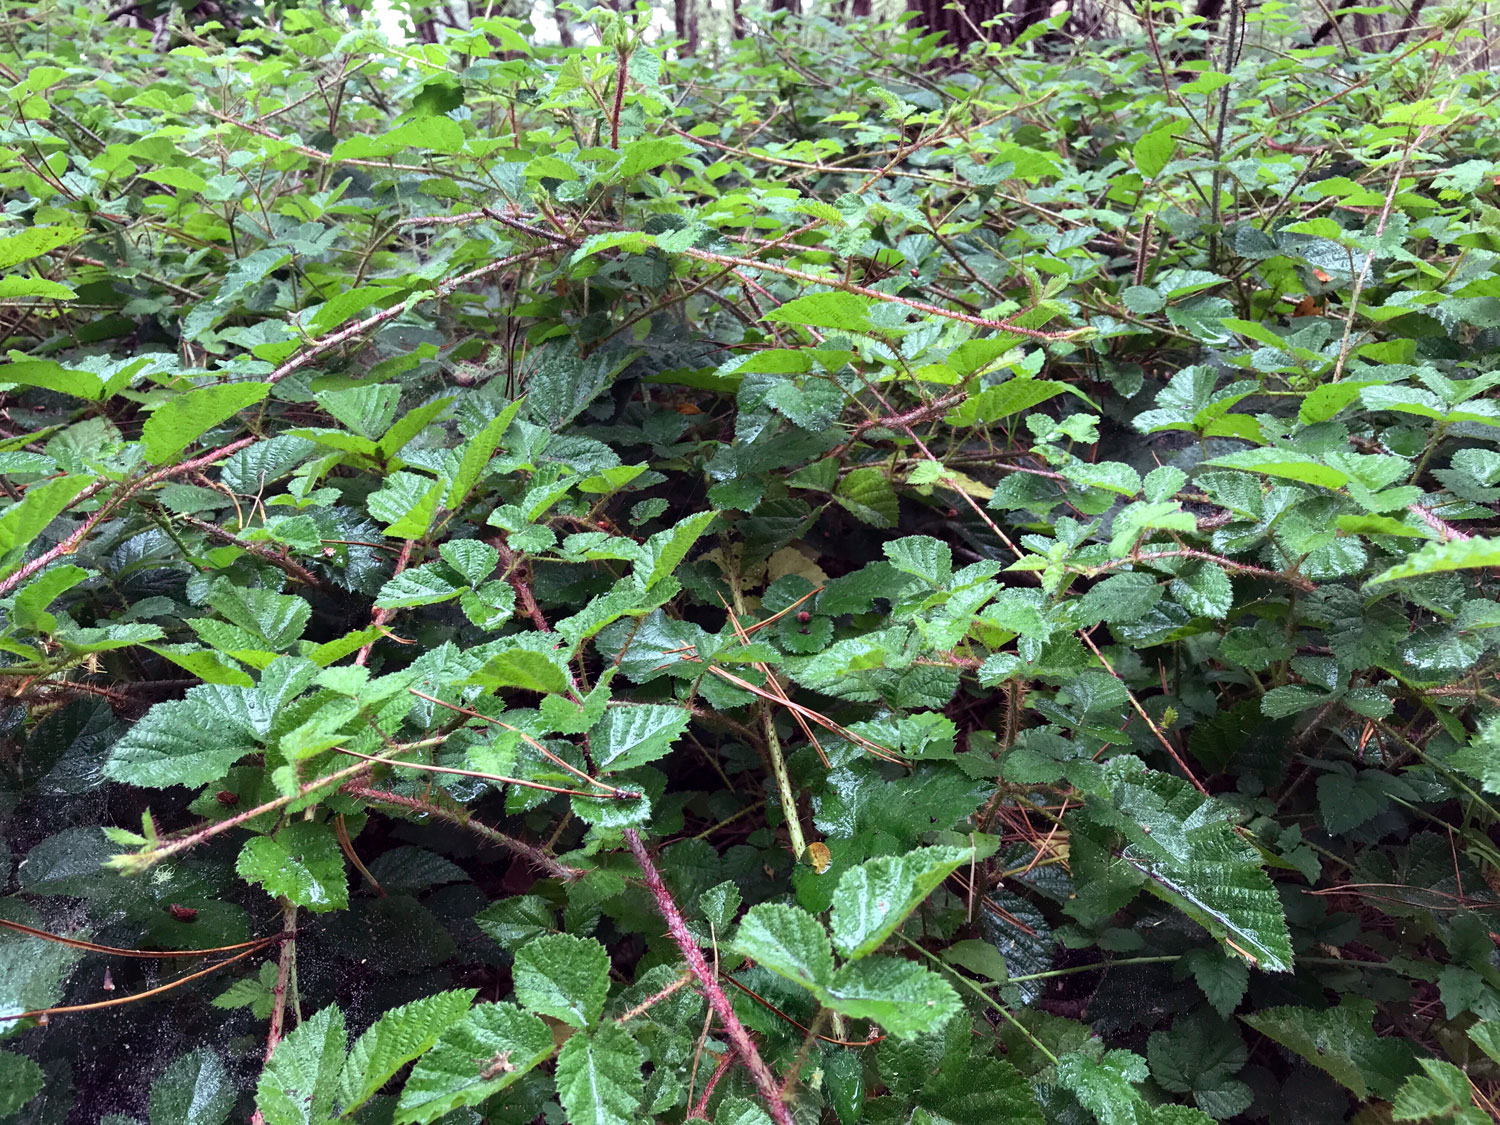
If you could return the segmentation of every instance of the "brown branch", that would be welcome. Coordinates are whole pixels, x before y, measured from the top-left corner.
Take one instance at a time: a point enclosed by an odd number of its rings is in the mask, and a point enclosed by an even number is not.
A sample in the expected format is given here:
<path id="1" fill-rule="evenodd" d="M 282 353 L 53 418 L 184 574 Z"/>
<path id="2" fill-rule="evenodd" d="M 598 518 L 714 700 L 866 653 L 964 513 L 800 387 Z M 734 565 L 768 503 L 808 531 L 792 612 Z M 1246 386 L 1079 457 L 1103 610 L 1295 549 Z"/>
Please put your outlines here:
<path id="1" fill-rule="evenodd" d="M 782 1100 L 779 1083 L 761 1058 L 754 1042 L 744 1027 L 690 932 L 680 911 L 652 861 L 638 833 L 628 827 L 622 832 L 627 845 L 642 871 L 643 881 L 667 923 L 668 931 L 698 982 L 728 1036 L 734 1050 L 745 1065 L 775 1125 L 794 1125 L 787 1104 Z"/>
<path id="2" fill-rule="evenodd" d="M 236 441 L 195 459 L 161 469 L 122 489 L 120 494 L 105 503 L 73 533 L 50 549 L 24 565 L 0 582 L 0 598 L 58 559 L 75 552 L 90 532 L 111 515 L 133 495 L 163 480 L 196 471 L 259 440 L 252 436 Z M 69 504 L 69 508 L 93 498 L 112 482 L 99 480 L 83 489 Z"/>
<path id="3" fill-rule="evenodd" d="M 277 1045 L 281 1040 L 285 1016 L 285 998 L 293 960 L 295 956 L 296 905 L 283 897 L 282 904 L 284 937 L 278 961 L 277 977 L 272 992 L 272 1006 L 263 1066 L 269 1065 Z M 258 1108 L 251 1117 L 251 1125 L 264 1125 L 264 1118 Z"/>
<path id="4" fill-rule="evenodd" d="M 404 543 L 393 570 L 392 579 L 403 572 L 410 560 L 415 544 L 415 540 L 408 539 Z M 377 628 L 382 628 L 394 611 L 383 608 L 376 608 L 372 615 L 372 625 Z M 367 663 L 374 644 L 372 640 L 362 646 L 357 653 L 354 664 L 361 667 Z"/>
<path id="5" fill-rule="evenodd" d="M 315 588 L 330 589 L 330 584 L 301 565 L 284 552 L 278 552 L 261 544 L 249 542 L 216 525 L 189 515 L 179 515 L 177 519 L 220 542 L 234 546 L 280 569 L 297 581 Z"/>

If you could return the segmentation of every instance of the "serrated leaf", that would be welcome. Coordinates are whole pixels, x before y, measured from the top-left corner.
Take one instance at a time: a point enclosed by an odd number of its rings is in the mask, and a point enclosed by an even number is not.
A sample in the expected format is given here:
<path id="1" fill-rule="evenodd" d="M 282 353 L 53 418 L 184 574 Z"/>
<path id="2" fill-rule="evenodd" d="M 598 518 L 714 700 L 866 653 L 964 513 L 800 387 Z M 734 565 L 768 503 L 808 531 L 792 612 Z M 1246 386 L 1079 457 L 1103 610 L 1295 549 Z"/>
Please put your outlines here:
<path id="1" fill-rule="evenodd" d="M 1332 1076 L 1360 1099 L 1373 1096 L 1388 1100 L 1394 1096 L 1403 1081 L 1416 1070 L 1414 1046 L 1403 1039 L 1378 1036 L 1373 1027 L 1375 1004 L 1368 999 L 1346 996 L 1338 1006 L 1319 1011 L 1303 1007 L 1268 1008 L 1241 1017 L 1248 1025 Z"/>
<path id="2" fill-rule="evenodd" d="M 821 924 L 804 910 L 783 904 L 763 903 L 751 908 L 742 919 L 733 947 L 740 954 L 751 958 L 770 971 L 802 985 L 816 989 L 829 984 L 834 975 L 833 957 L 828 935 Z"/>
<path id="3" fill-rule="evenodd" d="M 430 1122 L 459 1107 L 478 1104 L 516 1082 L 554 1053 L 553 1035 L 543 1021 L 510 1003 L 480 1003 L 440 1035 L 435 1045 L 416 1063 L 400 1095 L 395 1114 L 396 1125 Z"/>
<path id="4" fill-rule="evenodd" d="M 635 567 L 636 582 L 640 589 L 648 591 L 672 574 L 718 514 L 712 510 L 698 513 L 680 522 L 671 528 L 653 535 L 642 547 L 642 557 Z"/>
<path id="5" fill-rule="evenodd" d="M 877 528 L 892 528 L 899 521 L 899 508 L 897 498 L 884 471 L 871 467 L 852 469 L 838 484 L 835 495 L 839 503 L 858 519 Z"/>
<path id="6" fill-rule="evenodd" d="M 517 1000 L 530 1010 L 559 1020 L 581 1030 L 596 1024 L 602 1012 L 609 986 L 609 956 L 597 940 L 559 933 L 540 936 L 523 946 L 516 954 L 513 971 Z"/>
<path id="7" fill-rule="evenodd" d="M 149 1111 L 151 1125 L 219 1125 L 228 1118 L 236 1100 L 237 1088 L 217 1054 L 205 1047 L 183 1055 L 173 1061 L 151 1087 Z"/>
<path id="8" fill-rule="evenodd" d="M 431 1048 L 443 1032 L 464 1016 L 477 994 L 477 990 L 465 989 L 439 993 L 416 1000 L 386 1012 L 359 1037 L 352 1046 L 339 1076 L 338 1100 L 342 1113 L 347 1113 L 361 1106 L 373 1096 L 405 1065 Z"/>
<path id="9" fill-rule="evenodd" d="M 1226 615 L 1233 604 L 1233 591 L 1229 578 L 1220 567 L 1212 563 L 1204 562 L 1186 571 L 1170 583 L 1169 589 L 1173 597 L 1194 616 L 1221 619 Z"/>
<path id="10" fill-rule="evenodd" d="M 1500 568 L 1500 539 L 1475 537 L 1469 539 L 1429 543 L 1406 557 L 1404 561 L 1388 568 L 1369 580 L 1368 585 L 1458 570 Z"/>
<path id="11" fill-rule="evenodd" d="M 46 1078 L 41 1067 L 29 1057 L 8 1051 L 0 1051 L 0 1119 L 15 1113 L 32 1100 L 43 1087 Z"/>
<path id="12" fill-rule="evenodd" d="M 772 322 L 865 333 L 873 331 L 868 300 L 855 294 L 842 291 L 827 291 L 796 297 L 765 314 L 764 319 Z"/>
<path id="13" fill-rule="evenodd" d="M 376 607 L 385 609 L 410 607 L 440 603 L 459 596 L 467 587 L 454 584 L 439 564 L 427 563 L 392 576 L 382 587 L 375 602 Z"/>
<path id="14" fill-rule="evenodd" d="M 343 853 L 330 825 L 307 821 L 296 821 L 284 827 L 273 837 L 261 836 L 248 841 L 241 851 L 235 868 L 242 878 L 260 885 L 272 896 L 283 896 L 300 906 L 319 913 L 348 907 L 348 892 Z"/>
<path id="15" fill-rule="evenodd" d="M 987 388 L 970 397 L 948 414 L 944 420 L 951 425 L 984 425 L 1032 408 L 1062 393 L 1072 393 L 1088 402 L 1088 398 L 1068 384 L 1052 380 L 1028 378 L 1013 378 L 996 386 Z"/>
<path id="16" fill-rule="evenodd" d="M 482 583 L 494 573 L 499 561 L 499 552 L 495 547 L 477 540 L 452 540 L 439 546 L 439 553 L 443 560 L 463 577 L 470 585 L 477 586 Z"/>
<path id="17" fill-rule="evenodd" d="M 1248 987 L 1249 969 L 1241 957 L 1229 955 L 1218 949 L 1195 949 L 1188 952 L 1179 964 L 1179 972 L 1189 972 L 1211 1005 L 1220 1016 L 1227 1018 L 1239 1004 Z"/>
<path id="18" fill-rule="evenodd" d="M 883 543 L 883 552 L 896 569 L 916 576 L 937 587 L 947 586 L 952 577 L 952 552 L 948 545 L 930 536 L 911 536 Z"/>
<path id="19" fill-rule="evenodd" d="M 646 1052 L 625 1029 L 614 1023 L 606 1023 L 588 1033 L 572 1035 L 560 1050 L 556 1068 L 557 1090 L 569 1125 L 630 1125 L 639 1120 L 638 1112 L 644 1092 L 641 1068 L 646 1059 Z"/>
<path id="20" fill-rule="evenodd" d="M 104 772 L 111 778 L 139 786 L 161 788 L 173 785 L 200 787 L 219 778 L 242 756 L 257 748 L 262 733 L 251 720 L 252 709 L 260 701 L 257 689 L 207 683 L 189 690 L 184 699 L 157 704 L 113 746 Z"/>
<path id="21" fill-rule="evenodd" d="M 854 960 L 874 952 L 947 876 L 973 855 L 973 849 L 950 847 L 926 847 L 898 856 L 879 856 L 843 873 L 833 896 L 830 928 L 834 945 L 842 956 Z"/>
<path id="22" fill-rule="evenodd" d="M 937 974 L 913 962 L 890 957 L 875 956 L 841 966 L 821 995 L 827 1006 L 848 1016 L 873 1021 L 890 1034 L 899 1038 L 910 1038 L 940 1029 L 963 1005 L 950 984 Z"/>
<path id="23" fill-rule="evenodd" d="M 261 1074 L 256 1093 L 256 1104 L 267 1125 L 323 1125 L 330 1116 L 347 1040 L 343 1014 L 337 1006 L 329 1005 L 290 1031 L 278 1044 Z"/>
<path id="24" fill-rule="evenodd" d="M 1177 778 L 1143 768 L 1137 759 L 1125 756 L 1113 759 L 1086 784 L 1093 796 L 1076 825 L 1080 836 L 1087 836 L 1089 820 L 1121 833 L 1128 843 L 1114 854 L 1131 869 L 1143 876 L 1150 892 L 1177 906 L 1221 941 L 1232 940 L 1241 952 L 1255 958 L 1258 968 L 1288 972 L 1292 966 L 1292 950 L 1281 902 L 1262 865 L 1260 853 L 1231 829 L 1227 807 Z"/>
<path id="25" fill-rule="evenodd" d="M 655 760 L 670 752 L 672 745 L 685 731 L 690 717 L 686 708 L 659 704 L 642 704 L 610 708 L 590 733 L 590 746 L 599 769 L 608 773 L 628 770 Z"/>
<path id="26" fill-rule="evenodd" d="M 474 674 L 472 680 L 491 689 L 512 688 L 538 692 L 565 692 L 569 686 L 567 675 L 556 661 L 544 654 L 531 649 L 517 648 L 496 654 L 487 661 L 483 668 Z"/>
<path id="27" fill-rule="evenodd" d="M 465 444 L 462 458 L 447 495 L 444 506 L 455 511 L 462 506 L 483 474 L 489 461 L 499 446 L 502 438 L 514 421 L 522 405 L 521 399 L 510 403 Z"/>
<path id="28" fill-rule="evenodd" d="M 147 461 L 159 465 L 169 462 L 206 431 L 266 397 L 270 390 L 268 383 L 241 382 L 205 386 L 177 394 L 150 414 L 142 430 L 141 441 Z"/>

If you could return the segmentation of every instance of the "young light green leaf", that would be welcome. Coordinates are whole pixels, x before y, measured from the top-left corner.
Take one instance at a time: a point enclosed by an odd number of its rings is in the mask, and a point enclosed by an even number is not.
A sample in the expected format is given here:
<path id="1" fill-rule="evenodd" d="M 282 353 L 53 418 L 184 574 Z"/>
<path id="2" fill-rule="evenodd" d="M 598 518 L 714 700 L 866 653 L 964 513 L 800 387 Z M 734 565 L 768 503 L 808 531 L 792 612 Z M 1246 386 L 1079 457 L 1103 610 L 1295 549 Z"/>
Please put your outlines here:
<path id="1" fill-rule="evenodd" d="M 828 935 L 821 924 L 804 910 L 784 904 L 762 903 L 751 908 L 742 920 L 734 942 L 735 951 L 753 959 L 772 972 L 817 991 L 827 985 L 833 977 L 833 958 Z"/>
<path id="2" fill-rule="evenodd" d="M 347 1114 L 363 1105 L 405 1065 L 431 1048 L 440 1035 L 467 1013 L 477 993 L 473 988 L 439 993 L 416 1000 L 386 1012 L 355 1041 L 340 1073 L 338 1087 L 338 1103 L 342 1113 Z"/>
<path id="3" fill-rule="evenodd" d="M 537 937 L 520 949 L 515 958 L 513 974 L 517 1000 L 529 1009 L 581 1029 L 596 1024 L 602 1012 L 609 988 L 609 956 L 598 940 L 559 933 Z"/>
<path id="4" fill-rule="evenodd" d="M 670 752 L 673 743 L 686 729 L 690 715 L 685 708 L 661 704 L 642 704 L 610 708 L 590 733 L 590 745 L 599 769 L 608 772 L 624 771 L 655 760 Z"/>
<path id="5" fill-rule="evenodd" d="M 338 1006 L 329 1005 L 290 1031 L 279 1043 L 261 1074 L 256 1093 L 256 1104 L 267 1125 L 306 1125 L 325 1122 L 330 1116 L 347 1040 L 344 1017 Z"/>
<path id="6" fill-rule="evenodd" d="M 880 856 L 844 872 L 833 895 L 831 918 L 832 940 L 839 953 L 853 961 L 874 952 L 945 878 L 973 855 L 972 849 L 953 847 L 925 847 L 897 856 Z"/>
<path id="7" fill-rule="evenodd" d="M 820 996 L 827 1006 L 848 1016 L 874 1021 L 886 1032 L 898 1038 L 910 1038 L 940 1029 L 963 1005 L 950 984 L 937 974 L 913 962 L 892 957 L 877 956 L 846 964 L 839 969 Z"/>
<path id="8" fill-rule="evenodd" d="M 348 906 L 348 892 L 343 855 L 332 828 L 327 824 L 298 820 L 284 827 L 274 837 L 260 836 L 248 841 L 241 851 L 236 868 L 243 879 L 260 885 L 272 896 L 283 896 L 300 906 L 316 912 L 344 909 Z"/>
<path id="9" fill-rule="evenodd" d="M 151 1125 L 219 1125 L 228 1118 L 236 1098 L 236 1086 L 218 1055 L 210 1049 L 200 1048 L 176 1058 L 152 1084 L 149 1109 Z"/>
<path id="10" fill-rule="evenodd" d="M 395 1114 L 396 1125 L 431 1122 L 454 1109 L 483 1102 L 493 1094 L 519 1081 L 524 1075 L 553 1054 L 554 1044 L 550 1028 L 539 1018 L 508 1003 L 486 1003 L 475 1006 L 463 1018 L 442 1033 L 433 1047 L 417 1061 L 402 1091 Z"/>
<path id="11" fill-rule="evenodd" d="M 606 1023 L 590 1032 L 572 1035 L 559 1052 L 556 1069 L 557 1090 L 569 1125 L 631 1125 L 641 1119 L 638 1113 L 644 1090 L 641 1068 L 646 1059 L 645 1051 L 632 1035 L 617 1023 Z"/>
<path id="12" fill-rule="evenodd" d="M 169 462 L 206 431 L 266 397 L 271 387 L 264 383 L 239 382 L 204 386 L 178 394 L 151 413 L 142 430 L 141 439 L 147 461 L 160 466 Z"/>

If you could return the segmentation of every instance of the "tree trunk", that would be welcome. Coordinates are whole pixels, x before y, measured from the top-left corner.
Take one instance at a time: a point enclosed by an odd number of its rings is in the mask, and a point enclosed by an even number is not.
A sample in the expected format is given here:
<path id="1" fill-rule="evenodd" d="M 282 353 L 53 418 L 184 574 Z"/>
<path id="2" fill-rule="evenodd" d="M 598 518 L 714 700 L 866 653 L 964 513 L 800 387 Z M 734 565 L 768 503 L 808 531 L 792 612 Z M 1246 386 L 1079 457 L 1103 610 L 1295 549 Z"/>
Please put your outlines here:
<path id="1" fill-rule="evenodd" d="M 947 0 L 908 0 L 908 9 L 917 13 L 914 23 L 932 34 L 944 34 L 946 41 L 945 45 L 963 50 L 972 44 L 988 39 L 1012 39 L 1019 29 L 1014 27 L 986 29 L 983 24 L 987 21 L 1006 14 L 1004 0 L 960 0 L 957 10 L 950 10 Z M 1034 5 L 1040 10 L 1038 18 L 1045 17 L 1047 9 L 1046 0 L 1016 0 L 1019 5 Z"/>
<path id="2" fill-rule="evenodd" d="M 557 26 L 560 45 L 564 48 L 571 48 L 575 46 L 575 42 L 568 16 L 560 9 L 560 0 L 553 0 L 552 8 L 555 22 Z"/>
<path id="3" fill-rule="evenodd" d="M 785 11 L 794 14 L 799 14 L 801 11 L 800 0 L 770 0 L 769 9 L 772 12 L 776 12 Z"/>
<path id="4" fill-rule="evenodd" d="M 674 0 L 674 21 L 677 38 L 682 41 L 678 48 L 679 54 L 684 57 L 696 54 L 698 49 L 698 20 L 694 0 Z"/>

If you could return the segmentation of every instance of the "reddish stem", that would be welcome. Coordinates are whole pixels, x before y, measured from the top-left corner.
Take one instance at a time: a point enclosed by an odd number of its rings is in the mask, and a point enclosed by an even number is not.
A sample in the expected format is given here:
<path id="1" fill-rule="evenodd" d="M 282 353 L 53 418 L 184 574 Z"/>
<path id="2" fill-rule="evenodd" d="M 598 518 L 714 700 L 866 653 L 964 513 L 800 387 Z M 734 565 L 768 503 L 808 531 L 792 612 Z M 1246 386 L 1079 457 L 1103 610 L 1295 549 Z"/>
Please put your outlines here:
<path id="1" fill-rule="evenodd" d="M 688 1115 L 688 1119 L 708 1119 L 708 1103 L 718 1083 L 736 1059 L 737 1051 L 733 1047 L 721 1056 L 708 1081 L 701 1097 Z"/>
<path id="2" fill-rule="evenodd" d="M 668 932 L 679 949 L 730 1040 L 734 1052 L 746 1066 L 756 1087 L 775 1125 L 793 1125 L 791 1114 L 781 1096 L 780 1085 L 760 1056 L 754 1042 L 738 1018 L 729 999 L 719 984 L 692 935 L 637 832 L 627 828 L 623 834 L 627 845 L 643 873 L 643 882 L 652 895 L 667 924 Z"/>
<path id="3" fill-rule="evenodd" d="M 403 572 L 410 560 L 415 546 L 415 540 L 407 539 L 404 544 L 401 553 L 396 561 L 393 572 L 393 578 Z M 354 663 L 359 666 L 366 665 L 374 643 L 373 639 L 361 647 L 356 655 Z M 372 615 L 372 626 L 382 627 L 392 614 L 393 610 L 377 608 Z"/>

